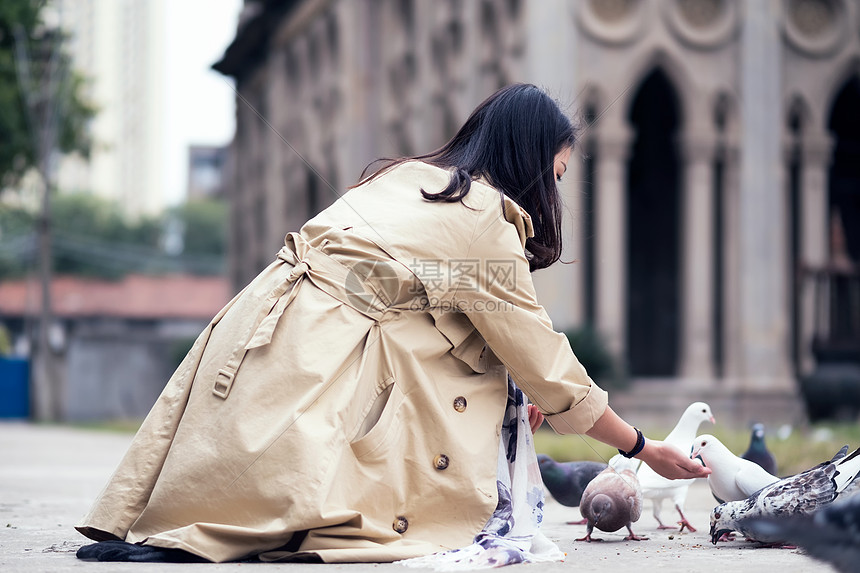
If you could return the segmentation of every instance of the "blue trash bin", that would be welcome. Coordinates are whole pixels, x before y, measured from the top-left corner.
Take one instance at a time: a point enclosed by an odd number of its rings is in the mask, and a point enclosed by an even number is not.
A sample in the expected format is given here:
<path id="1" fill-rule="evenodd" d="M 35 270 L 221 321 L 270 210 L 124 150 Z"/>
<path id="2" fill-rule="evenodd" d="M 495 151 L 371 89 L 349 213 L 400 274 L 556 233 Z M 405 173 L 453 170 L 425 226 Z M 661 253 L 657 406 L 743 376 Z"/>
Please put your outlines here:
<path id="1" fill-rule="evenodd" d="M 24 359 L 17 359 L 0 357 L 0 418 L 29 418 L 29 361 Z"/>

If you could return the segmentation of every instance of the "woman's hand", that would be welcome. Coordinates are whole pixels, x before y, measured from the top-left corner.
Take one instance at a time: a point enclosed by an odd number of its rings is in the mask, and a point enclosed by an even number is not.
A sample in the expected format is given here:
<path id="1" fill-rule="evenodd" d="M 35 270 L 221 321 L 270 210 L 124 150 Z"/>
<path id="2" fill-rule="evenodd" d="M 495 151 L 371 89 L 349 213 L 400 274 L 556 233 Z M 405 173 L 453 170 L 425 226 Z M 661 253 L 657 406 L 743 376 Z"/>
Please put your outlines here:
<path id="1" fill-rule="evenodd" d="M 711 473 L 711 469 L 703 466 L 700 462 L 685 455 L 676 448 L 661 441 L 646 439 L 645 445 L 641 453 L 635 457 L 642 460 L 656 472 L 666 478 L 671 479 L 705 478 Z"/>
<path id="2" fill-rule="evenodd" d="M 527 406 L 528 412 L 528 418 L 532 433 L 534 434 L 544 421 L 544 415 L 539 411 L 535 405 L 530 404 Z"/>

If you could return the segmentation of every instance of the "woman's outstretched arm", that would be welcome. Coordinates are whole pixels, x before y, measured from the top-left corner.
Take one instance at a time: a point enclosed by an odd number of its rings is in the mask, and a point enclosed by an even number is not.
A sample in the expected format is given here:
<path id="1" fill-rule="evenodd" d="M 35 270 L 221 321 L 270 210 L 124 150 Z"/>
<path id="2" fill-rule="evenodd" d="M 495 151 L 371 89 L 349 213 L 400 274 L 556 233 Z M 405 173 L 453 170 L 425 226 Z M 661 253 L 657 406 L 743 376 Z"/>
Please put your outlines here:
<path id="1" fill-rule="evenodd" d="M 679 479 L 705 477 L 710 473 L 710 469 L 704 467 L 696 461 L 682 454 L 677 448 L 667 445 L 661 441 L 650 440 L 646 438 L 644 447 L 635 457 L 643 461 L 659 474 L 669 479 Z M 637 434 L 634 428 L 617 415 L 608 405 L 603 414 L 585 434 L 590 437 L 619 449 L 629 452 L 633 449 L 637 441 Z"/>

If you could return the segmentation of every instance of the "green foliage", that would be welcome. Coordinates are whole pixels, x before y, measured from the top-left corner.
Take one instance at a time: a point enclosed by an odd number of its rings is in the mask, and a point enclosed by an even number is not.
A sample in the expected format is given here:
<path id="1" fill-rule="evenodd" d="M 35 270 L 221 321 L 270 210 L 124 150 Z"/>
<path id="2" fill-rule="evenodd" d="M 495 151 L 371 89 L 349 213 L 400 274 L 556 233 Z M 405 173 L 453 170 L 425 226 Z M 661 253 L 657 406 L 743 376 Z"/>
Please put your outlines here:
<path id="1" fill-rule="evenodd" d="M 41 19 L 46 4 L 45 0 L 4 0 L 0 5 L 0 189 L 15 186 L 27 171 L 38 166 L 36 135 L 51 111 L 58 111 L 57 145 L 61 151 L 67 153 L 75 151 L 88 156 L 91 145 L 87 124 L 96 113 L 95 107 L 84 100 L 83 93 L 86 81 L 81 75 L 72 71 L 69 56 L 62 47 L 65 37 L 59 31 L 46 28 Z M 30 85 L 22 85 L 16 66 L 16 30 L 22 34 L 28 56 L 27 63 L 30 74 Z"/>
<path id="2" fill-rule="evenodd" d="M 54 269 L 57 274 L 72 274 L 108 278 L 118 278 L 130 272 L 146 272 L 154 269 L 148 258 L 162 256 L 158 249 L 160 225 L 157 219 L 144 217 L 133 222 L 124 217 L 116 204 L 104 199 L 90 195 L 80 194 L 63 195 L 58 193 L 53 200 L 52 215 L 54 242 Z"/>
<path id="3" fill-rule="evenodd" d="M 193 199 L 171 210 L 169 215 L 177 218 L 183 223 L 184 231 L 183 241 L 184 245 L 183 254 L 188 255 L 200 255 L 221 256 L 226 252 L 227 240 L 227 206 L 225 201 L 217 199 Z"/>
<path id="4" fill-rule="evenodd" d="M 618 452 L 617 450 L 607 445 L 583 435 L 578 434 L 558 435 L 545 425 L 534 434 L 536 452 L 546 454 L 558 461 L 594 461 L 605 462 Z"/>
<path id="5" fill-rule="evenodd" d="M 619 389 L 628 387 L 628 380 L 622 371 L 617 362 L 612 356 L 603 338 L 592 328 L 585 326 L 580 328 L 569 330 L 564 333 L 567 337 L 573 351 L 592 379 L 600 386 L 605 389 Z"/>
<path id="6" fill-rule="evenodd" d="M 33 214 L 23 209 L 6 205 L 0 203 L 0 277 L 14 277 L 24 275 L 31 265 L 35 252 L 35 230 L 36 219 Z"/>
<path id="7" fill-rule="evenodd" d="M 12 340 L 11 335 L 8 329 L 4 324 L 0 324 L 0 357 L 10 355 L 12 351 Z"/>
<path id="8" fill-rule="evenodd" d="M 171 366 L 175 369 L 180 365 L 192 348 L 196 340 L 196 337 L 184 337 L 172 341 L 169 348 L 169 358 Z"/>
<path id="9" fill-rule="evenodd" d="M 84 194 L 56 194 L 52 201 L 53 264 L 56 273 L 89 276 L 112 279 L 131 273 L 189 272 L 199 274 L 219 274 L 222 270 L 226 244 L 227 211 L 224 202 L 215 200 L 196 201 L 174 209 L 163 215 L 128 219 L 114 202 Z M 36 265 L 36 235 L 37 215 L 25 209 L 0 203 L 0 278 L 20 277 L 32 272 Z M 168 219 L 178 220 L 183 231 L 185 247 L 182 253 L 172 256 L 165 253 L 163 247 L 165 231 Z"/>

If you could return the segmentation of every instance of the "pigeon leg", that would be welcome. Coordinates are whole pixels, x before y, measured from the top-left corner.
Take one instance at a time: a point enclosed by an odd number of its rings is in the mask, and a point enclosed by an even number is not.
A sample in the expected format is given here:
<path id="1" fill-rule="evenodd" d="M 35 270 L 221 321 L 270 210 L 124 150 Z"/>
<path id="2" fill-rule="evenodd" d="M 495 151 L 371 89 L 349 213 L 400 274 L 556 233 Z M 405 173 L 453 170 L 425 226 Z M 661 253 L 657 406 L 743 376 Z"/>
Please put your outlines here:
<path id="1" fill-rule="evenodd" d="M 630 525 L 627 525 L 627 530 L 628 528 L 629 535 L 624 538 L 625 541 L 637 541 L 646 540 L 650 539 L 648 537 L 644 537 L 638 536 L 634 534 Z"/>
<path id="2" fill-rule="evenodd" d="M 575 541 L 582 541 L 591 542 L 593 541 L 598 542 L 603 541 L 603 539 L 593 538 L 591 536 L 593 529 L 593 523 L 588 523 L 586 536 L 582 538 L 575 539 Z"/>
<path id="3" fill-rule="evenodd" d="M 586 525 L 588 521 L 587 519 L 583 518 L 583 519 L 576 521 L 567 521 L 566 524 L 573 525 Z"/>
<path id="4" fill-rule="evenodd" d="M 680 526 L 679 533 L 684 531 L 685 526 L 691 532 L 696 532 L 697 530 L 692 526 L 684 515 L 682 511 L 680 506 L 676 504 L 676 508 L 682 520 L 678 522 Z"/>
<path id="5" fill-rule="evenodd" d="M 653 507 L 652 512 L 655 519 L 659 523 L 658 529 L 662 530 L 667 529 L 675 529 L 675 526 L 670 526 L 664 525 L 660 517 L 660 512 L 662 503 L 662 499 L 654 499 L 652 502 Z"/>

